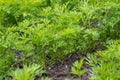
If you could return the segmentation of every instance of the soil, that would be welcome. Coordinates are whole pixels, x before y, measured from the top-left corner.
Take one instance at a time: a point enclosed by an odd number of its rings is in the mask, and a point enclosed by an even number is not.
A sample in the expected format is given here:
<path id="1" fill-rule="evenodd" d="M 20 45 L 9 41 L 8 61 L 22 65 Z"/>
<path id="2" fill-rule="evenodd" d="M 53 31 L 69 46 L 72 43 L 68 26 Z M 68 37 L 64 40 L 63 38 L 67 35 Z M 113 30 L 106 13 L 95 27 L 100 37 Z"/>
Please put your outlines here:
<path id="1" fill-rule="evenodd" d="M 56 62 L 57 63 L 52 66 L 53 67 L 48 67 L 47 69 L 47 73 L 42 75 L 43 76 L 37 76 L 36 75 L 35 80 L 40 80 L 41 77 L 48 77 L 52 79 L 53 80 L 80 80 L 80 78 L 78 76 L 74 75 L 71 73 L 71 69 L 72 65 L 75 61 L 80 60 L 86 57 L 86 55 L 78 53 L 76 53 L 72 54 L 72 55 L 68 57 L 63 60 Z M 17 62 L 14 62 L 16 63 L 12 66 L 15 67 L 23 68 L 23 64 L 21 60 L 24 56 L 23 52 L 16 52 L 15 59 L 16 57 Z M 95 52 L 100 50 L 104 50 L 106 48 L 100 45 L 98 45 L 95 49 L 90 51 L 91 55 Z M 89 80 L 89 72 L 87 72 L 81 76 L 82 80 Z M 86 64 L 85 60 L 84 63 L 82 67 L 82 69 L 86 69 L 85 68 L 89 70 L 91 67 L 87 64 Z"/>
<path id="2" fill-rule="evenodd" d="M 57 62 L 56 63 L 54 66 L 48 68 L 47 70 L 48 72 L 45 76 L 52 78 L 52 80 L 65 80 L 66 78 L 72 80 L 80 80 L 78 77 L 78 76 L 71 74 L 71 68 L 73 63 L 77 60 L 82 60 L 80 59 L 87 57 L 83 54 L 77 53 L 74 53 L 74 54 L 69 57 L 68 57 L 61 61 L 64 61 L 62 62 L 59 61 Z M 92 49 L 90 53 L 93 53 L 97 51 L 98 50 L 100 50 L 105 49 L 100 45 L 98 45 L 93 51 Z M 89 72 L 86 72 L 86 73 L 82 75 L 82 80 L 89 80 L 88 76 L 89 78 Z M 91 68 L 89 65 L 84 62 L 83 67 L 82 65 L 83 70 L 84 68 L 89 69 Z"/>
<path id="3" fill-rule="evenodd" d="M 48 68 L 47 72 L 48 71 L 49 72 L 45 75 L 47 76 L 51 78 L 53 79 L 51 80 L 65 80 L 67 78 L 71 80 L 79 80 L 78 76 L 71 74 L 70 69 L 71 71 L 72 64 L 77 60 L 79 60 L 85 57 L 86 56 L 76 53 L 67 58 L 62 61 L 64 62 L 58 62 L 53 66 Z M 82 75 L 82 80 L 90 80 L 88 78 L 89 74 L 87 73 L 86 73 Z M 90 67 L 90 66 L 84 63 L 82 68 L 86 68 L 89 69 Z"/>
<path id="4" fill-rule="evenodd" d="M 57 63 L 52 66 L 53 67 L 48 67 L 47 70 L 47 74 L 43 74 L 42 77 L 49 77 L 53 80 L 67 80 L 65 79 L 73 80 L 80 80 L 78 77 L 78 76 L 72 74 L 71 71 L 72 64 L 77 60 L 80 60 L 86 57 L 84 54 L 76 53 L 73 54 L 69 57 L 68 57 L 63 60 L 56 62 Z M 19 61 L 20 60 L 22 56 L 23 56 L 25 55 L 16 54 L 16 57 L 18 60 L 18 63 L 14 64 L 20 67 L 21 69 L 23 67 L 22 63 L 23 62 Z M 82 80 L 89 80 L 88 76 L 89 78 L 89 72 L 86 72 L 86 73 L 82 75 Z M 83 67 L 82 65 L 83 70 L 84 68 L 89 69 L 91 68 L 89 65 L 84 62 Z M 96 49 L 91 51 L 91 53 L 93 53 L 97 50 L 98 50 L 102 49 L 100 45 L 96 47 Z M 36 76 L 35 79 L 36 80 L 40 80 L 41 77 L 40 76 Z"/>
<path id="5" fill-rule="evenodd" d="M 78 76 L 72 74 L 71 71 L 72 64 L 77 60 L 81 60 L 83 58 L 87 56 L 84 55 L 79 53 L 75 53 L 73 54 L 69 57 L 68 57 L 63 60 L 56 62 L 57 63 L 52 66 L 53 67 L 48 67 L 47 70 L 48 73 L 43 75 L 45 77 L 49 77 L 53 80 L 63 80 L 67 79 L 74 80 L 79 80 Z M 21 62 L 21 57 L 25 56 L 21 53 L 22 54 L 21 56 L 18 52 L 15 56 L 17 60 L 17 63 L 16 63 L 12 66 L 16 67 L 23 68 L 22 61 Z M 82 75 L 82 80 L 89 80 L 88 77 L 89 76 L 88 72 Z M 90 69 L 90 66 L 84 63 L 82 68 L 85 68 Z M 40 76 L 36 76 L 35 79 L 36 80 L 40 80 Z"/>

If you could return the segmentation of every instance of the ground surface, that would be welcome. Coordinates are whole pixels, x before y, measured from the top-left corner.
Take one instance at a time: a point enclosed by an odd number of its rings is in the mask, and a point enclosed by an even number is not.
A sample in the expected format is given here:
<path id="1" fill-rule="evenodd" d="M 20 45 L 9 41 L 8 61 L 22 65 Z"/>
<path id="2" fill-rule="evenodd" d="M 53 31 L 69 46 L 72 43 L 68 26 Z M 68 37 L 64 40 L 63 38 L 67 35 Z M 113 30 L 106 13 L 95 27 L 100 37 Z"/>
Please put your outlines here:
<path id="1" fill-rule="evenodd" d="M 74 54 L 67 58 L 62 62 L 57 62 L 55 65 L 48 69 L 48 73 L 47 76 L 52 78 L 52 80 L 65 80 L 66 78 L 70 78 L 72 80 L 76 80 L 78 77 L 72 74 L 71 74 L 70 70 L 73 63 L 74 62 L 77 60 L 79 60 L 83 58 L 84 56 L 85 55 L 81 55 L 77 53 Z M 82 80 L 88 80 L 88 73 L 86 73 L 82 76 Z M 85 65 L 84 63 L 83 68 L 89 68 L 89 67 L 86 63 Z"/>
<path id="2" fill-rule="evenodd" d="M 69 78 L 71 80 L 79 80 L 77 76 L 72 74 L 71 74 L 70 70 L 72 66 L 73 63 L 77 60 L 79 60 L 86 57 L 84 54 L 76 53 L 75 53 L 69 57 L 66 58 L 62 61 L 64 62 L 57 62 L 54 66 L 50 67 L 47 71 L 48 71 L 48 74 L 45 75 L 49 77 L 53 79 L 51 80 L 66 80 L 64 79 Z M 96 46 L 96 47 L 93 51 L 92 49 L 90 53 L 93 53 L 100 50 L 105 50 L 103 49 L 105 48 L 100 45 Z M 90 74 L 86 73 L 82 75 L 82 80 L 90 80 L 88 79 L 89 75 Z M 84 63 L 82 68 L 85 68 L 90 69 L 90 66 L 85 63 Z"/>

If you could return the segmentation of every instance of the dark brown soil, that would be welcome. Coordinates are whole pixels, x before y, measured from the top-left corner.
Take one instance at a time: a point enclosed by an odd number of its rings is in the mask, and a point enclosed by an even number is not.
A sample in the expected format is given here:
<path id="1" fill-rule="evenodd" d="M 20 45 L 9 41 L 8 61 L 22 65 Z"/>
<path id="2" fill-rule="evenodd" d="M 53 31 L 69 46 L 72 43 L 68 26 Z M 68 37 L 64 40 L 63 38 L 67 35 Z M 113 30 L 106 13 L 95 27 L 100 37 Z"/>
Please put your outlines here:
<path id="1" fill-rule="evenodd" d="M 48 68 L 47 71 L 48 72 L 45 76 L 52 78 L 52 80 L 65 80 L 67 78 L 71 80 L 80 80 L 78 77 L 78 76 L 71 74 L 71 68 L 73 63 L 77 60 L 82 60 L 80 59 L 87 57 L 83 54 L 78 53 L 74 53 L 74 54 L 69 57 L 68 57 L 63 60 L 62 61 L 61 63 L 60 61 L 56 62 L 57 63 L 53 66 Z M 90 53 L 93 53 L 97 51 L 97 50 L 101 50 L 105 48 L 104 47 L 98 44 L 95 49 L 90 51 Z M 82 80 L 89 80 L 89 77 L 88 79 L 89 75 L 88 73 L 90 72 L 86 72 L 86 73 L 82 75 Z M 86 65 L 85 61 L 82 67 L 83 68 L 90 69 L 91 68 L 87 63 Z"/>
<path id="2" fill-rule="evenodd" d="M 73 54 L 69 57 L 68 57 L 63 60 L 56 62 L 56 64 L 51 67 L 48 67 L 47 70 L 47 74 L 43 74 L 42 78 L 43 77 L 49 77 L 53 79 L 51 80 L 65 80 L 67 78 L 71 80 L 80 80 L 78 77 L 78 76 L 71 74 L 71 68 L 73 63 L 77 60 L 82 60 L 80 59 L 87 57 L 84 55 L 79 53 L 75 53 Z M 15 56 L 18 61 L 16 61 L 18 62 L 14 64 L 14 66 L 18 66 L 20 68 L 24 67 L 22 66 L 22 62 L 19 60 L 21 60 L 21 56 L 22 57 L 25 55 L 16 54 L 16 56 Z M 88 72 L 82 75 L 82 80 L 90 80 L 88 79 L 89 75 Z M 93 53 L 97 50 L 98 50 L 102 49 L 100 45 L 98 45 L 95 50 L 93 50 L 89 53 Z M 90 66 L 88 65 L 84 62 L 83 66 L 81 67 L 83 68 L 90 69 Z M 36 76 L 35 79 L 36 80 L 40 80 L 41 77 L 40 76 Z"/>
<path id="3" fill-rule="evenodd" d="M 76 53 L 72 55 L 64 60 L 62 61 L 64 62 L 58 62 L 53 66 L 48 68 L 47 72 L 48 70 L 48 72 L 46 76 L 50 77 L 51 78 L 53 79 L 51 80 L 66 80 L 64 79 L 69 78 L 71 80 L 79 80 L 79 78 L 75 75 L 71 74 L 71 70 L 70 72 L 73 63 L 77 60 L 79 60 L 85 57 L 86 56 Z M 86 73 L 82 75 L 82 80 L 89 80 L 88 77 L 88 73 Z M 85 65 L 84 63 L 83 68 L 91 68 L 86 64 Z"/>
<path id="4" fill-rule="evenodd" d="M 53 80 L 65 80 L 67 78 L 71 80 L 79 80 L 78 76 L 71 74 L 71 69 L 72 65 L 76 60 L 80 60 L 86 56 L 84 55 L 79 53 L 75 53 L 73 54 L 69 57 L 68 57 L 63 60 L 56 62 L 56 64 L 51 67 L 48 67 L 47 70 L 48 73 L 43 75 L 45 77 L 49 77 Z M 21 57 L 25 56 L 23 55 L 21 55 L 17 53 L 15 56 L 17 60 L 18 61 L 14 64 L 14 68 L 15 67 L 23 68 L 22 61 L 21 62 Z M 88 77 L 89 76 L 88 73 L 86 73 L 82 75 L 82 80 L 89 80 Z M 90 66 L 84 63 L 82 68 L 85 68 L 90 69 Z M 37 76 L 36 75 L 35 80 L 40 80 L 40 78 L 41 77 Z"/>

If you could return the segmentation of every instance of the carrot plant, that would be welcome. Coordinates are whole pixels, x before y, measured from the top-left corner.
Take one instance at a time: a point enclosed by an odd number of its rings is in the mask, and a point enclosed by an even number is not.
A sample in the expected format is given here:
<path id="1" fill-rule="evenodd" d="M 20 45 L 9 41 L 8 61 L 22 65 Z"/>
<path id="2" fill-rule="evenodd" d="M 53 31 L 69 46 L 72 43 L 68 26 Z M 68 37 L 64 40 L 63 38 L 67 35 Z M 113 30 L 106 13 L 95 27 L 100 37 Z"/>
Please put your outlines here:
<path id="1" fill-rule="evenodd" d="M 71 69 L 71 73 L 76 75 L 80 77 L 78 78 L 81 80 L 83 79 L 81 78 L 84 73 L 87 72 L 87 69 L 82 69 L 83 63 L 84 60 L 82 58 L 82 60 L 74 62 L 74 63 Z"/>
<path id="2" fill-rule="evenodd" d="M 41 66 L 39 65 L 33 64 L 29 66 L 25 65 L 24 65 L 23 69 L 16 69 L 15 71 L 11 71 L 10 75 L 14 78 L 12 79 L 18 80 L 22 80 L 20 79 L 27 80 L 34 80 L 35 76 L 39 74 L 41 75 L 43 75 L 41 74 L 45 72 Z"/>
<path id="3" fill-rule="evenodd" d="M 90 66 L 92 66 L 91 70 L 90 71 L 90 75 L 89 79 L 92 80 L 103 80 L 105 79 L 110 80 L 108 79 L 118 80 L 120 79 L 119 74 L 119 66 L 120 68 L 119 61 L 120 42 L 119 40 L 115 42 L 116 43 L 108 47 L 108 49 L 104 51 L 99 51 L 95 53 L 95 55 L 90 56 L 89 55 L 87 59 Z"/>
<path id="4" fill-rule="evenodd" d="M 22 0 L 1 0 L 0 3 L 0 57 L 1 55 L 0 62 L 2 67 L 0 67 L 0 77 L 4 79 L 7 75 L 7 71 L 20 67 L 19 65 L 15 66 L 18 63 L 26 65 L 36 63 L 42 65 L 44 69 L 45 68 L 54 64 L 58 61 L 60 61 L 65 58 L 76 52 L 85 54 L 85 56 L 87 52 L 90 52 L 96 48 L 96 46 L 107 44 L 106 42 L 109 41 L 120 38 L 120 26 L 119 28 L 120 22 L 120 1 L 118 0 L 28 0 L 30 1 Z M 9 66 L 12 65 L 14 66 Z"/>

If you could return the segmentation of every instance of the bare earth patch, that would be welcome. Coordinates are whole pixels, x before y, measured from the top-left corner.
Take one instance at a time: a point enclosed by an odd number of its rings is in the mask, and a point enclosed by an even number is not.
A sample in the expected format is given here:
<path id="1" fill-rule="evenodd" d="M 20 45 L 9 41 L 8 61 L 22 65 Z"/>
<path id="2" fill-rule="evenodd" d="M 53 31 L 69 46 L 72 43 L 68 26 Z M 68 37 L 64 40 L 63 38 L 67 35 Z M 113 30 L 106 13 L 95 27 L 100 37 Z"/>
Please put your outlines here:
<path id="1" fill-rule="evenodd" d="M 77 76 L 72 74 L 71 73 L 71 69 L 73 62 L 76 62 L 74 61 L 79 60 L 85 57 L 86 56 L 76 53 L 72 55 L 64 60 L 62 61 L 64 62 L 57 62 L 55 65 L 50 68 L 48 68 L 47 72 L 48 70 L 48 72 L 46 76 L 50 77 L 51 78 L 53 79 L 51 80 L 66 80 L 64 79 L 68 78 L 72 80 L 79 80 Z M 88 80 L 88 75 L 89 77 L 88 73 L 86 73 L 82 75 L 82 80 Z M 90 68 L 89 65 L 85 64 L 84 63 L 83 68 Z"/>

